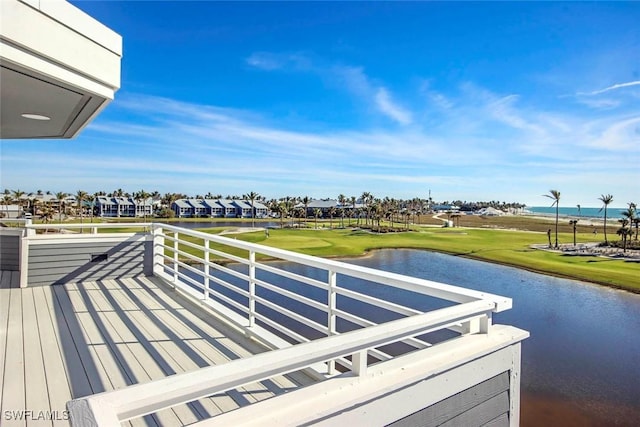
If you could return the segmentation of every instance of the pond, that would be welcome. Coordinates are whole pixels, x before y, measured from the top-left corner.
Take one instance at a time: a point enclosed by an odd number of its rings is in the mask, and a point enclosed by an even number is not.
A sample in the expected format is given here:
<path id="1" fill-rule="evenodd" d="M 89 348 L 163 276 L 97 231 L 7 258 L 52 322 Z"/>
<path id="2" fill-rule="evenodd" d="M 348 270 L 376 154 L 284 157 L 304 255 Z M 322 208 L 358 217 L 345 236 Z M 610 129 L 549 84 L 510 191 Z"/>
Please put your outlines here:
<path id="1" fill-rule="evenodd" d="M 513 325 L 529 331 L 531 335 L 522 345 L 523 424 L 536 425 L 525 418 L 540 414 L 526 414 L 527 404 L 534 405 L 539 412 L 541 402 L 563 402 L 573 407 L 567 409 L 597 425 L 640 425 L 640 295 L 576 281 L 552 277 L 505 266 L 425 251 L 407 250 L 381 250 L 366 258 L 347 260 L 352 263 L 507 296 L 513 299 L 513 309 L 495 315 L 494 322 Z"/>
<path id="2" fill-rule="evenodd" d="M 576 281 L 547 276 L 509 267 L 426 251 L 397 249 L 374 251 L 368 257 L 347 259 L 346 262 L 510 297 L 513 301 L 513 309 L 494 315 L 494 322 L 512 325 L 529 331 L 532 336 L 522 343 L 522 426 L 550 425 L 623 425 L 640 426 L 640 295 Z M 371 288 L 377 297 L 408 305 L 423 304 L 419 300 L 401 290 L 384 289 L 379 293 Z M 278 267 L 324 281 L 327 274 L 308 267 L 280 261 Z M 341 286 L 362 290 L 368 287 L 355 279 L 339 276 Z M 427 302 L 422 309 L 434 309 Z M 308 297 L 316 299 L 311 291 Z"/>

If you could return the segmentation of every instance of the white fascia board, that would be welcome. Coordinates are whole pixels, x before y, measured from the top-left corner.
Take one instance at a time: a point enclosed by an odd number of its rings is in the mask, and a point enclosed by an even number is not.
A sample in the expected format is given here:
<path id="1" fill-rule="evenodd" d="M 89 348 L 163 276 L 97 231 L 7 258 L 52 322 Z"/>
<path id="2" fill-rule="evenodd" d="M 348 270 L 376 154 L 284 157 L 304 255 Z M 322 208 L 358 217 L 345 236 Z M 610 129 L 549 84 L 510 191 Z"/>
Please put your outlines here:
<path id="1" fill-rule="evenodd" d="M 57 21 L 96 43 L 118 56 L 122 57 L 122 37 L 118 34 L 103 24 L 84 12 L 64 0 L 39 0 L 39 10 Z"/>
<path id="2" fill-rule="evenodd" d="M 361 377 L 348 373 L 247 406 L 235 411 L 225 413 L 193 424 L 199 427 L 214 427 L 230 425 L 256 426 L 335 425 L 386 425 L 462 391 L 503 372 L 519 368 L 519 364 L 514 364 L 514 352 L 519 356 L 520 342 L 529 336 L 528 332 L 510 326 L 494 325 L 491 334 L 469 335 L 368 367 L 366 374 Z"/>
<path id="3" fill-rule="evenodd" d="M 12 63 L 46 76 L 75 88 L 79 88 L 83 92 L 88 92 L 103 98 L 108 102 L 114 99 L 115 93 L 114 89 L 56 64 L 33 55 L 6 43 L 0 40 L 0 59 L 4 62 Z"/>
<path id="4" fill-rule="evenodd" d="M 2 39 L 24 50 L 29 54 L 57 64 L 111 88 L 115 91 L 120 87 L 120 66 L 122 51 L 122 40 L 120 36 L 73 6 L 63 1 L 41 0 L 39 10 L 32 7 L 33 1 L 27 3 L 17 0 L 1 0 L 0 5 L 0 35 Z"/>

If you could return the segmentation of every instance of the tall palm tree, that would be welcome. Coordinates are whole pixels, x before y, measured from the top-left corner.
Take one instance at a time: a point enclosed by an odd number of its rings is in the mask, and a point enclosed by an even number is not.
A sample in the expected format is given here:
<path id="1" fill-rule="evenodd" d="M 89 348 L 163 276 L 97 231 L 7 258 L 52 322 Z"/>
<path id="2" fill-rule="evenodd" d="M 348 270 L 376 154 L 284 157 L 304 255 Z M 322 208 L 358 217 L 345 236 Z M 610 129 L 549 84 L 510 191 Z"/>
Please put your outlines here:
<path id="1" fill-rule="evenodd" d="M 618 220 L 621 224 L 621 228 L 617 230 L 617 234 L 621 236 L 622 241 L 623 245 L 623 252 L 626 252 L 627 244 L 627 237 L 632 235 L 631 225 L 628 230 L 627 228 L 627 224 L 631 224 L 627 218 L 622 218 Z M 626 213 L 624 211 L 623 215 Z"/>
<path id="2" fill-rule="evenodd" d="M 322 211 L 320 208 L 316 208 L 312 211 L 314 212 L 315 220 L 315 227 L 317 230 L 318 226 L 318 218 L 322 215 Z"/>
<path id="3" fill-rule="evenodd" d="M 150 196 L 150 194 L 144 190 L 140 190 L 136 195 L 138 200 L 142 201 L 143 207 L 143 219 L 145 223 L 146 221 L 147 216 L 146 211 L 146 204 L 147 200 Z"/>
<path id="4" fill-rule="evenodd" d="M 556 209 L 555 232 L 555 246 L 556 250 L 559 246 L 558 241 L 558 229 L 559 211 L 560 191 L 551 189 L 553 190 L 549 190 L 550 194 L 544 195 L 544 196 L 553 200 L 553 202 L 551 206 L 555 205 Z"/>
<path id="5" fill-rule="evenodd" d="M 629 209 L 632 213 L 632 214 L 629 218 L 630 223 L 630 227 L 631 231 L 632 229 L 635 224 L 636 231 L 635 235 L 635 239 L 637 242 L 638 238 L 638 230 L 640 223 L 640 216 L 638 216 L 637 205 L 637 204 L 633 202 L 629 202 L 628 205 Z M 633 234 L 633 232 L 631 232 L 631 237 Z"/>
<path id="6" fill-rule="evenodd" d="M 605 195 L 603 193 L 598 199 L 599 200 L 604 204 L 600 210 L 601 212 L 604 208 L 604 231 L 605 243 L 608 243 L 607 234 L 607 211 L 608 205 L 612 203 L 614 197 L 610 194 Z"/>
<path id="7" fill-rule="evenodd" d="M 365 215 L 365 226 L 368 224 L 369 220 L 369 214 L 370 206 L 373 200 L 373 195 L 369 192 L 363 192 L 361 196 L 362 204 L 364 205 Z"/>
<path id="8" fill-rule="evenodd" d="M 330 207 L 329 207 L 328 211 L 327 211 L 329 215 L 330 219 L 330 230 L 332 227 L 332 220 L 336 213 L 336 208 L 332 206 Z"/>
<path id="9" fill-rule="evenodd" d="M 56 192 L 55 196 L 58 202 L 59 217 L 59 221 L 61 224 L 62 220 L 62 213 L 64 209 L 64 203 L 66 196 L 67 198 L 67 193 L 61 192 Z"/>
<path id="10" fill-rule="evenodd" d="M 20 211 L 22 211 L 23 207 L 22 205 L 23 201 L 23 197 L 25 194 L 25 192 L 18 189 L 19 190 L 13 190 L 13 196 L 18 206 Z"/>
<path id="11" fill-rule="evenodd" d="M 2 202 L 5 206 L 6 213 L 5 216 L 6 217 L 8 218 L 9 214 L 9 205 L 12 203 L 13 199 L 11 195 L 9 194 L 4 194 L 2 201 Z"/>
<path id="12" fill-rule="evenodd" d="M 259 198 L 261 196 L 257 193 L 253 191 L 243 196 L 247 199 L 250 200 L 251 204 L 251 209 L 252 227 L 255 227 L 255 209 L 254 204 L 255 200 Z"/>
<path id="13" fill-rule="evenodd" d="M 301 200 L 304 206 L 304 213 L 305 223 L 307 218 L 308 214 L 308 206 L 310 203 L 312 199 L 310 197 L 306 196 L 304 196 Z"/>
<path id="14" fill-rule="evenodd" d="M 83 204 L 84 200 L 88 198 L 88 193 L 84 191 L 80 190 L 79 189 L 76 193 L 76 199 L 78 207 L 78 209 L 80 213 L 81 224 L 83 223 L 83 218 L 84 208 Z M 80 232 L 82 233 L 83 229 L 81 225 L 81 228 Z"/>

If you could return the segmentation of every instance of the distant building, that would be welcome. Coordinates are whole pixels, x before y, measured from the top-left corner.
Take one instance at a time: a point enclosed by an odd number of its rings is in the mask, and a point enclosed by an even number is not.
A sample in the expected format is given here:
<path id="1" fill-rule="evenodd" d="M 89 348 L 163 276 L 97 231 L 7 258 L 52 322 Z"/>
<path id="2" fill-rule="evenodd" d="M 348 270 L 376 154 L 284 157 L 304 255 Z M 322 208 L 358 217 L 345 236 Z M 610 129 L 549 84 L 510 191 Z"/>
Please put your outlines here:
<path id="1" fill-rule="evenodd" d="M 23 213 L 23 209 L 21 206 L 13 204 L 7 205 L 0 205 L 0 218 L 12 219 L 16 219 L 21 217 Z"/>
<path id="2" fill-rule="evenodd" d="M 145 201 L 138 201 L 129 197 L 116 197 L 98 196 L 95 201 L 95 212 L 97 216 L 104 217 L 137 217 L 152 216 L 156 202 L 150 198 Z"/>
<path id="3" fill-rule="evenodd" d="M 215 218 L 264 218 L 268 216 L 269 210 L 265 205 L 257 201 L 253 202 L 253 209 L 250 201 L 246 200 L 212 199 L 178 199 L 172 203 L 171 208 L 174 212 L 176 217 L 181 218 L 206 217 Z"/>

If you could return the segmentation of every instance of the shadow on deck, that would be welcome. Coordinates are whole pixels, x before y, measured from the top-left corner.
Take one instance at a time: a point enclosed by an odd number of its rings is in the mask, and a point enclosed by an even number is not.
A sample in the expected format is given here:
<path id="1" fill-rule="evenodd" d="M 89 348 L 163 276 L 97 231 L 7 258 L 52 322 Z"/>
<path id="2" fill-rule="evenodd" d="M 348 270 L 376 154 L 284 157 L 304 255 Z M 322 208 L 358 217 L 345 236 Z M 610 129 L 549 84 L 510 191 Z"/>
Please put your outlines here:
<path id="1" fill-rule="evenodd" d="M 19 273 L 2 271 L 0 294 L 0 378 L 4 378 L 0 392 L 1 413 L 31 409 L 33 418 L 38 411 L 51 411 L 53 420 L 37 425 L 68 425 L 65 403 L 69 400 L 226 362 L 264 351 L 261 346 L 222 324 L 192 304 L 187 304 L 157 278 L 141 276 L 20 289 L 17 285 Z M 131 425 L 185 425 L 256 402 L 312 382 L 304 373 L 293 373 L 179 406 L 131 421 Z M 25 419 L 3 419 L 3 425 L 25 425 Z"/>

